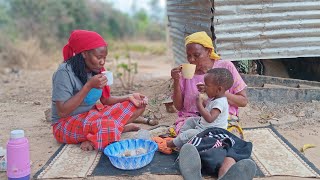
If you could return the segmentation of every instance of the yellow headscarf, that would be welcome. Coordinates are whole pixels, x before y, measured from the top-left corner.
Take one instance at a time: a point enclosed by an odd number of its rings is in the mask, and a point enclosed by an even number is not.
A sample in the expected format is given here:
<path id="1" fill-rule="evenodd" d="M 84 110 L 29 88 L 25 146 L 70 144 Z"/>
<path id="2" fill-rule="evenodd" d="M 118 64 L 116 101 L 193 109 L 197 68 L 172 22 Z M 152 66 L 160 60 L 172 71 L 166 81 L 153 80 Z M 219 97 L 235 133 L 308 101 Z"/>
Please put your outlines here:
<path id="1" fill-rule="evenodd" d="M 217 60 L 221 59 L 219 58 L 221 57 L 214 52 L 213 42 L 212 44 L 212 39 L 208 36 L 206 32 L 202 31 L 201 32 L 197 32 L 190 35 L 185 38 L 185 46 L 192 43 L 195 43 L 203 45 L 204 47 L 212 49 L 212 51 L 210 57 L 212 59 Z"/>

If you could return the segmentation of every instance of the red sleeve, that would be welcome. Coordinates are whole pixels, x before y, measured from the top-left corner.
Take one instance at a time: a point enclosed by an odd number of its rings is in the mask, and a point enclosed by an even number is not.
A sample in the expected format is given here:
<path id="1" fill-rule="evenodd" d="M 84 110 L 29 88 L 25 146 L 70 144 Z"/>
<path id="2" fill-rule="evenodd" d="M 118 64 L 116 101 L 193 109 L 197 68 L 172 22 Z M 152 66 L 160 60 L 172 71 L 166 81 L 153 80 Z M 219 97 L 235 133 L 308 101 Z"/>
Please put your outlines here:
<path id="1" fill-rule="evenodd" d="M 110 96 L 110 87 L 109 86 L 105 86 L 103 89 L 102 93 L 102 97 L 106 98 L 107 100 Z M 100 71 L 101 72 L 105 71 L 105 69 L 103 66 Z"/>
<path id="2" fill-rule="evenodd" d="M 102 94 L 103 97 L 107 99 L 110 97 L 110 87 L 109 86 L 105 86 L 103 89 Z"/>

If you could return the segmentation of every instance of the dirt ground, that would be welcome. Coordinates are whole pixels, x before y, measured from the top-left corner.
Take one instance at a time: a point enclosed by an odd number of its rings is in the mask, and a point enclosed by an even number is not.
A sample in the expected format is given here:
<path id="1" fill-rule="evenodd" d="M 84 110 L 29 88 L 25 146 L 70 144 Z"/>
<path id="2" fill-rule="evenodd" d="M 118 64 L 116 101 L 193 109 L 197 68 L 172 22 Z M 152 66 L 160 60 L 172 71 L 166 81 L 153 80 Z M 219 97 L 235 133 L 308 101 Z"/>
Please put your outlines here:
<path id="1" fill-rule="evenodd" d="M 5 147 L 6 143 L 9 138 L 10 131 L 14 129 L 24 129 L 30 143 L 30 149 L 32 165 L 32 175 L 34 175 L 47 161 L 60 145 L 53 139 L 50 122 L 46 121 L 44 111 L 51 107 L 51 78 L 53 73 L 57 67 L 57 63 L 50 68 L 42 70 L 26 70 L 2 73 L 0 79 L 1 84 L 0 91 L 0 146 Z M 265 126 L 270 123 L 274 123 L 278 131 L 299 150 L 304 144 L 312 143 L 318 147 L 307 150 L 305 156 L 320 169 L 320 140 L 319 136 L 320 118 L 320 102 L 314 102 L 289 104 L 279 104 L 262 102 L 258 103 L 251 102 L 247 107 L 240 109 L 240 116 L 243 127 L 254 127 Z M 164 86 L 170 78 L 170 69 L 172 68 L 171 57 L 164 56 L 158 57 L 139 58 L 139 73 L 136 78 L 136 91 L 143 93 L 151 97 L 161 94 L 167 93 L 168 87 Z M 145 174 L 137 177 L 108 177 L 108 179 L 166 179 L 182 179 L 182 177 L 169 175 L 165 176 Z M 300 179 L 302 178 L 284 177 L 273 177 L 269 178 L 260 178 L 263 179 Z M 164 117 L 159 123 L 170 125 L 174 122 L 167 121 Z M 116 91 L 120 88 L 113 88 L 113 95 L 122 94 L 122 91 Z M 0 172 L 0 179 L 6 179 L 5 172 Z M 91 177 L 87 179 L 105 179 L 105 177 Z M 120 87 L 119 83 L 116 83 L 115 87 Z M 149 127 L 144 125 L 145 129 Z"/>

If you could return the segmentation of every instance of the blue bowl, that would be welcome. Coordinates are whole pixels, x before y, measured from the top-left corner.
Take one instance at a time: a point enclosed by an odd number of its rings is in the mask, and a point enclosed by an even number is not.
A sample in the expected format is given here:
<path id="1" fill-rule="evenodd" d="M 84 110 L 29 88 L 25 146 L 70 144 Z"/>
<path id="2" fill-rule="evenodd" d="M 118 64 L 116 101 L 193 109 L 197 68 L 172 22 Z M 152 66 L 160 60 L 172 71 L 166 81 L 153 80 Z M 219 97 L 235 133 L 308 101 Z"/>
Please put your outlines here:
<path id="1" fill-rule="evenodd" d="M 124 140 L 117 142 L 113 143 L 107 146 L 104 150 L 104 154 L 108 157 L 114 167 L 124 170 L 133 170 L 141 168 L 149 164 L 152 160 L 155 152 L 158 148 L 158 146 L 154 141 L 141 139 L 126 139 L 128 140 Z M 143 148 L 146 152 L 142 154 L 129 156 L 124 156 L 125 152 L 135 151 L 135 150 L 139 148 Z"/>

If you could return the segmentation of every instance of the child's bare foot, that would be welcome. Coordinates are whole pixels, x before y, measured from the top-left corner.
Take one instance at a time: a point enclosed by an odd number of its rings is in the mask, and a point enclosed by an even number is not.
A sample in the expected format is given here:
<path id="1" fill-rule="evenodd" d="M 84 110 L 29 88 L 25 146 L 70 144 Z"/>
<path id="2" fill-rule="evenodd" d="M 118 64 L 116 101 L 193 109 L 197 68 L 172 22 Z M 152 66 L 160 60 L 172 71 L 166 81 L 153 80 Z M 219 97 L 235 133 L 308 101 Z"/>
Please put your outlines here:
<path id="1" fill-rule="evenodd" d="M 94 150 L 94 148 L 91 142 L 89 141 L 85 141 L 81 143 L 80 148 L 85 151 L 90 151 Z"/>
<path id="2" fill-rule="evenodd" d="M 167 140 L 167 146 L 171 148 L 175 148 L 176 147 L 174 143 L 173 144 L 173 140 Z"/>
<path id="3" fill-rule="evenodd" d="M 125 125 L 124 128 L 123 132 L 137 131 L 140 130 L 140 127 L 139 127 L 135 125 L 130 123 L 130 124 Z"/>

